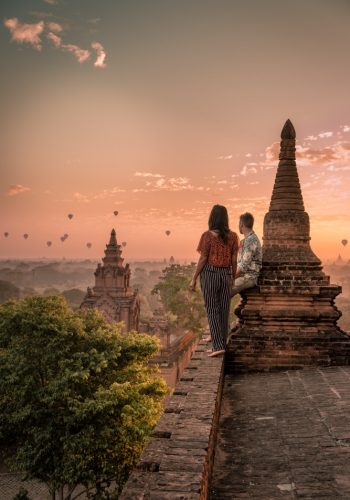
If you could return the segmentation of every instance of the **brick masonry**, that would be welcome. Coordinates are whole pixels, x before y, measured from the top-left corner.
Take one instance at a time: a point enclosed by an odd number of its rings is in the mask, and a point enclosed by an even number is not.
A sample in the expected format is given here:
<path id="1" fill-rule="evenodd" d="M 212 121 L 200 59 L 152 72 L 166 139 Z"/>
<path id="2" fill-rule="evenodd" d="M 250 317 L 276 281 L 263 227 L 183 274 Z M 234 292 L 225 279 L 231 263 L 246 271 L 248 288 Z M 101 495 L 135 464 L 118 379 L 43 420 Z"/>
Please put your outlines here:
<path id="1" fill-rule="evenodd" d="M 210 346 L 202 340 L 192 355 L 191 361 L 183 373 L 175 388 L 172 398 L 168 401 L 164 413 L 154 431 L 152 437 L 143 452 L 137 468 L 131 475 L 120 496 L 120 500 L 164 500 L 168 499 L 197 500 L 203 500 L 208 498 L 208 485 L 211 473 L 216 437 L 216 429 L 220 411 L 221 391 L 223 383 L 223 357 L 215 358 L 208 357 L 205 351 Z"/>
<path id="2" fill-rule="evenodd" d="M 350 499 L 350 366 L 322 368 L 312 367 L 298 370 L 264 373 L 226 374 L 217 440 L 210 492 L 210 500 L 257 499 L 266 500 L 283 498 L 288 499 Z"/>
<path id="3" fill-rule="evenodd" d="M 226 367 L 229 372 L 235 372 L 296 368 L 313 365 L 343 365 L 350 363 L 350 336 L 336 325 L 341 313 L 335 306 L 334 300 L 341 291 L 341 287 L 330 284 L 330 279 L 322 270 L 322 264 L 310 247 L 310 228 L 309 215 L 305 212 L 295 159 L 295 129 L 288 119 L 281 133 L 281 146 L 277 172 L 269 209 L 264 218 L 263 263 L 257 287 L 242 292 L 242 301 L 236 311 L 241 326 L 233 335 L 229 344 Z"/>

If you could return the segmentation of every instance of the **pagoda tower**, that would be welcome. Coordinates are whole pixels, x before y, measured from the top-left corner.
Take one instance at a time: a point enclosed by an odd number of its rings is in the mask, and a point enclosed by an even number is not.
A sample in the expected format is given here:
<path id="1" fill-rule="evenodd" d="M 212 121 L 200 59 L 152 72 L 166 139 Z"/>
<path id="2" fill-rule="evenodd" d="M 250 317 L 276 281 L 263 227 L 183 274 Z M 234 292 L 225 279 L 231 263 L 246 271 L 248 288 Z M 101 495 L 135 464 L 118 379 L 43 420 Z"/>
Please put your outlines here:
<path id="1" fill-rule="evenodd" d="M 239 319 L 239 325 L 229 341 L 226 363 L 228 371 L 241 371 L 298 368 L 310 365 L 333 365 L 350 364 L 350 336 L 336 325 L 341 313 L 335 306 L 335 298 L 342 291 L 340 286 L 330 284 L 330 279 L 322 270 L 322 263 L 310 248 L 310 227 L 309 216 L 305 210 L 296 166 L 295 151 L 296 134 L 292 122 L 288 119 L 282 130 L 280 148 L 279 162 L 269 209 L 264 218 L 263 239 L 263 264 L 257 287 L 241 292 L 242 301 L 235 311 Z"/>
<path id="2" fill-rule="evenodd" d="M 130 269 L 129 264 L 123 265 L 124 260 L 121 256 L 122 252 L 121 245 L 118 245 L 115 230 L 112 229 L 109 243 L 106 245 L 105 256 L 102 260 L 103 264 L 99 263 L 95 272 L 95 285 L 92 289 L 88 287 L 86 295 L 80 307 L 83 308 L 90 308 L 94 307 L 100 310 L 107 321 L 112 322 L 124 322 L 124 331 L 139 330 L 140 302 L 139 294 L 137 290 L 133 291 L 130 287 Z"/>

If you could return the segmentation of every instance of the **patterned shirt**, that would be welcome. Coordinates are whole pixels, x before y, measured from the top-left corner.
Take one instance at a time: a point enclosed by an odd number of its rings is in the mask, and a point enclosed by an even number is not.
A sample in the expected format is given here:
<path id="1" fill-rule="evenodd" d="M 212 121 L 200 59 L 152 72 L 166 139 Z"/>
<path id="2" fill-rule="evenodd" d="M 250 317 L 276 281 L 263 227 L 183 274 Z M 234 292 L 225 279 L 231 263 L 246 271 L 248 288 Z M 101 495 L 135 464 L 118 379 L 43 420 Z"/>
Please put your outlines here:
<path id="1" fill-rule="evenodd" d="M 226 245 L 220 237 L 216 236 L 209 230 L 202 234 L 198 246 L 197 251 L 207 258 L 208 264 L 218 267 L 232 267 L 232 259 L 237 253 L 239 245 L 239 238 L 235 232 L 230 231 Z"/>
<path id="2" fill-rule="evenodd" d="M 262 250 L 260 242 L 254 231 L 253 231 L 243 239 L 240 243 L 237 260 L 238 264 L 238 269 L 240 269 L 244 275 L 247 275 L 254 278 L 257 278 L 261 269 L 262 265 Z"/>

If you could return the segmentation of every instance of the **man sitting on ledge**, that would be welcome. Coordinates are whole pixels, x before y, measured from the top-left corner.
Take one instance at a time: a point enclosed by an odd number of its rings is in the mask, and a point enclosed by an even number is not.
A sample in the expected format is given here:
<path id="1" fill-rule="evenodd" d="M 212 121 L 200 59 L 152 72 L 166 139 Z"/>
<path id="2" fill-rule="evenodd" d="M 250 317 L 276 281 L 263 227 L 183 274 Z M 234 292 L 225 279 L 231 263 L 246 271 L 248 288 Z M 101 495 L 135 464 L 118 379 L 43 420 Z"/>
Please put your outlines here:
<path id="1" fill-rule="evenodd" d="M 231 297 L 232 297 L 243 290 L 256 286 L 258 278 L 262 265 L 262 251 L 260 242 L 257 236 L 253 230 L 254 218 L 252 214 L 246 212 L 240 216 L 239 223 L 239 232 L 244 235 L 244 239 L 241 240 L 237 259 L 237 269 L 235 277 L 235 282 L 231 292 Z"/>

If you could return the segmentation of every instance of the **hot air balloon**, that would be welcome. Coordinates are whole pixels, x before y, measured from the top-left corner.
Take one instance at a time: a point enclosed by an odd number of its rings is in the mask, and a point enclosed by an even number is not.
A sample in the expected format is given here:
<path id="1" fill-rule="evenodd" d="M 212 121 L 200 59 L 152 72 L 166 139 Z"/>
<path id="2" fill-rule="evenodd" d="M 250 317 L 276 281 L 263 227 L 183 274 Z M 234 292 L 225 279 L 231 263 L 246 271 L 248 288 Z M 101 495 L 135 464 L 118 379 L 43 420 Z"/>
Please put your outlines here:
<path id="1" fill-rule="evenodd" d="M 66 233 L 63 235 L 65 239 L 67 239 L 69 235 Z"/>
<path id="2" fill-rule="evenodd" d="M 26 233 L 24 234 L 23 235 L 24 239 L 27 239 L 29 235 Z"/>
<path id="3" fill-rule="evenodd" d="M 70 220 L 72 219 L 74 215 L 71 213 L 70 214 L 69 212 L 68 217 Z"/>
<path id="4" fill-rule="evenodd" d="M 124 247 L 127 245 L 127 242 L 123 241 L 122 244 L 123 248 Z"/>
<path id="5" fill-rule="evenodd" d="M 115 216 L 117 216 L 119 212 L 117 210 L 113 212 Z"/>
<path id="6" fill-rule="evenodd" d="M 348 241 L 349 240 L 344 239 L 342 240 L 341 241 L 342 245 L 345 246 L 347 245 Z"/>
<path id="7" fill-rule="evenodd" d="M 52 244 L 52 242 L 51 241 L 47 241 L 47 243 L 46 243 L 49 248 Z"/>
<path id="8" fill-rule="evenodd" d="M 66 238 L 63 236 L 61 236 L 60 239 L 63 243 L 64 242 Z"/>
<path id="9" fill-rule="evenodd" d="M 91 248 L 92 244 L 93 243 L 88 242 L 87 244 L 86 242 L 86 246 L 89 248 Z"/>
<path id="10" fill-rule="evenodd" d="M 9 236 L 9 233 L 8 232 L 4 232 L 4 236 L 7 237 Z"/>
<path id="11" fill-rule="evenodd" d="M 171 233 L 171 231 L 170 230 L 166 230 L 165 233 L 168 237 Z"/>

